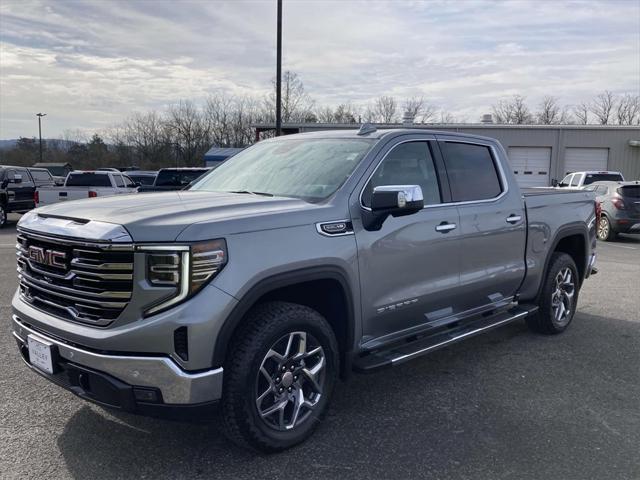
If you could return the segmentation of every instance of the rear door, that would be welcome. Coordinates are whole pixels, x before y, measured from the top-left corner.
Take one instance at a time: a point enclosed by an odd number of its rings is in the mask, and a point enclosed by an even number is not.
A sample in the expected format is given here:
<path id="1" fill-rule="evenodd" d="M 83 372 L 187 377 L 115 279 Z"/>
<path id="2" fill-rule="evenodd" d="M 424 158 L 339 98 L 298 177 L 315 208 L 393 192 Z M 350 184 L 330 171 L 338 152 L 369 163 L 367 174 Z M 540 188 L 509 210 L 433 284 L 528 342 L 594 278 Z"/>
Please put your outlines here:
<path id="1" fill-rule="evenodd" d="M 370 348 L 391 339 L 406 335 L 417 329 L 428 328 L 429 324 L 452 315 L 456 310 L 460 252 L 458 240 L 458 213 L 455 207 L 448 204 L 448 185 L 441 169 L 436 168 L 441 161 L 433 136 L 412 135 L 402 137 L 403 141 L 395 141 L 380 152 L 367 175 L 352 197 L 352 215 L 358 251 L 365 344 Z M 421 185 L 426 208 L 412 215 L 387 218 L 379 231 L 365 231 L 360 220 L 362 209 L 370 209 L 372 188 L 385 185 Z M 442 229 L 445 224 L 451 228 Z"/>
<path id="2" fill-rule="evenodd" d="M 458 234 L 459 238 L 460 282 L 461 293 L 459 301 L 468 314 L 504 306 L 514 297 L 525 275 L 525 259 L 526 223 L 524 205 L 520 191 L 511 174 L 505 169 L 508 165 L 494 144 L 477 140 L 462 140 L 458 137 L 438 136 L 451 190 L 452 201 L 457 207 L 460 224 Z"/>

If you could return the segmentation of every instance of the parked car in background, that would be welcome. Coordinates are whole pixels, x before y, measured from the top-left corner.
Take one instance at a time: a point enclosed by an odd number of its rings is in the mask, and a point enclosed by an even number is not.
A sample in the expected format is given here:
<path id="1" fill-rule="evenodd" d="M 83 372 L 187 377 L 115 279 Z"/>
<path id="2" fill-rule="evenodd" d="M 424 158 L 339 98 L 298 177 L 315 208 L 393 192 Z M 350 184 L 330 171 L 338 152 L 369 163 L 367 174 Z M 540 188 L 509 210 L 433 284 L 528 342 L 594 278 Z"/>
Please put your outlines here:
<path id="1" fill-rule="evenodd" d="M 558 187 L 566 187 L 579 188 L 601 181 L 624 181 L 624 177 L 620 172 L 612 171 L 583 171 L 581 172 L 574 172 L 566 175 L 566 176 L 558 185 Z"/>
<path id="2" fill-rule="evenodd" d="M 37 202 L 38 207 L 65 201 L 133 193 L 137 193 L 137 185 L 126 175 L 119 172 L 103 171 L 72 171 L 67 177 L 62 187 L 45 187 L 38 189 Z"/>
<path id="3" fill-rule="evenodd" d="M 138 170 L 136 171 L 127 171 L 127 174 L 134 182 L 140 186 L 153 186 L 158 173 L 157 171 L 148 171 Z"/>
<path id="4" fill-rule="evenodd" d="M 192 182 L 211 170 L 209 168 L 195 167 L 191 168 L 187 167 L 185 168 L 167 168 L 159 170 L 153 185 L 151 186 L 142 186 L 137 190 L 140 192 L 146 192 L 169 191 L 180 190 L 186 187 Z"/>
<path id="5" fill-rule="evenodd" d="M 594 271 L 597 207 L 593 193 L 577 189 L 519 188 L 503 147 L 495 140 L 472 135 L 413 129 L 380 131 L 365 125 L 361 129 L 289 135 L 259 142 L 230 159 L 183 191 L 118 197 L 55 205 L 24 215 L 18 226 L 17 254 L 19 287 L 13 299 L 12 331 L 25 364 L 43 376 L 83 398 L 130 412 L 147 413 L 206 410 L 221 402 L 221 422 L 231 440 L 246 447 L 272 453 L 291 447 L 309 437 L 326 413 L 337 377 L 399 365 L 443 347 L 524 318 L 533 331 L 558 335 L 571 325 L 582 284 Z M 24 394 L 44 396 L 40 383 Z M 405 414 L 385 407 L 385 415 Z"/>
<path id="6" fill-rule="evenodd" d="M 48 170 L 54 178 L 54 181 L 59 185 L 63 185 L 66 177 L 73 169 L 72 165 L 68 163 L 62 162 L 40 162 L 33 165 L 33 167 L 40 168 L 44 168 Z"/>
<path id="7" fill-rule="evenodd" d="M 23 213 L 35 207 L 36 185 L 31 175 L 26 167 L 9 166 L 0 165 L 0 228 L 6 224 L 7 220 L 7 215 L 12 212 Z"/>
<path id="8" fill-rule="evenodd" d="M 596 200 L 601 204 L 601 213 L 597 230 L 598 239 L 606 241 L 613 240 L 619 233 L 640 234 L 640 181 L 627 182 L 609 181 L 592 183 L 584 189 L 595 192 Z"/>
<path id="9" fill-rule="evenodd" d="M 49 186 L 55 186 L 56 183 L 54 178 L 48 170 L 44 168 L 28 167 L 28 170 L 32 177 L 35 183 L 36 187 Z"/>

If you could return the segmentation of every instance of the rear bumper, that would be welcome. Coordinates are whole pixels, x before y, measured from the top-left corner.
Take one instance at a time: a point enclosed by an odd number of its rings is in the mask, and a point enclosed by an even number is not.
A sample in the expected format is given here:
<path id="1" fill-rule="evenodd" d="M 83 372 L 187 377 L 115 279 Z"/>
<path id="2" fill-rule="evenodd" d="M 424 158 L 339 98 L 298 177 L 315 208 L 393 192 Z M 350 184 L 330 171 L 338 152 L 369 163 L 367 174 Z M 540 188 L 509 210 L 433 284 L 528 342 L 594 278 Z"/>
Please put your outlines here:
<path id="1" fill-rule="evenodd" d="M 21 321 L 17 316 L 13 316 L 12 323 L 13 333 L 24 361 L 30 368 L 51 381 L 86 399 L 105 406 L 120 408 L 127 411 L 143 413 L 170 407 L 192 407 L 210 404 L 220 399 L 222 392 L 223 369 L 219 368 L 193 373 L 182 370 L 171 358 L 160 356 L 114 355 L 96 352 L 59 340 L 41 332 Z M 52 345 L 55 369 L 52 375 L 33 367 L 29 362 L 29 354 L 26 340 L 30 334 Z"/>

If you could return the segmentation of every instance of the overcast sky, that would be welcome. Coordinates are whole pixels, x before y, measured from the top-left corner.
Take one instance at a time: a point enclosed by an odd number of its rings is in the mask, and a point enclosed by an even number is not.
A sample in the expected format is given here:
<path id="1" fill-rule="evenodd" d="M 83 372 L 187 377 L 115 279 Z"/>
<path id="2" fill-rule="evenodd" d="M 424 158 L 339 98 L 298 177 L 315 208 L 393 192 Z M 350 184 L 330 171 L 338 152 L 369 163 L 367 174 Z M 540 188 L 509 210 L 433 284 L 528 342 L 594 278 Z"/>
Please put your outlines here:
<path id="1" fill-rule="evenodd" d="M 298 72 L 311 96 L 320 104 L 363 103 L 382 94 L 400 97 L 420 95 L 463 120 L 477 121 L 499 97 L 520 93 L 534 106 L 545 93 L 560 97 L 567 105 L 589 99 L 601 90 L 640 93 L 640 0 L 564 2 L 560 1 L 423 1 L 308 1 L 284 0 L 283 68 Z M 184 98 L 200 102 L 209 94 L 217 92 L 264 94 L 269 90 L 275 67 L 275 1 L 65 1 L 0 1 L 0 139 L 37 135 L 36 112 L 47 112 L 43 125 L 43 137 L 58 137 L 66 129 L 98 130 L 117 123 L 133 112 L 163 108 Z"/>

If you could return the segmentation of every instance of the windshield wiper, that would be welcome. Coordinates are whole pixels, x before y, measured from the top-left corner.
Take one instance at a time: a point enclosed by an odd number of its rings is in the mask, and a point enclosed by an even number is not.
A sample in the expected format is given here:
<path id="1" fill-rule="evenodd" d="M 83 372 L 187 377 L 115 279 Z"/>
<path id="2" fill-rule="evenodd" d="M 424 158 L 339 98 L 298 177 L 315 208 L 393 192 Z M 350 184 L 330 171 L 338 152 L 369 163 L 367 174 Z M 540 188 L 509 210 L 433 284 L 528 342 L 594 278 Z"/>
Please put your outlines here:
<path id="1" fill-rule="evenodd" d="M 258 195 L 263 196 L 273 197 L 274 195 L 270 193 L 264 192 L 253 191 L 243 190 L 238 190 L 234 191 L 230 191 L 229 193 L 246 194 Z"/>

